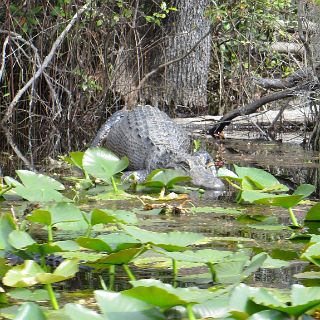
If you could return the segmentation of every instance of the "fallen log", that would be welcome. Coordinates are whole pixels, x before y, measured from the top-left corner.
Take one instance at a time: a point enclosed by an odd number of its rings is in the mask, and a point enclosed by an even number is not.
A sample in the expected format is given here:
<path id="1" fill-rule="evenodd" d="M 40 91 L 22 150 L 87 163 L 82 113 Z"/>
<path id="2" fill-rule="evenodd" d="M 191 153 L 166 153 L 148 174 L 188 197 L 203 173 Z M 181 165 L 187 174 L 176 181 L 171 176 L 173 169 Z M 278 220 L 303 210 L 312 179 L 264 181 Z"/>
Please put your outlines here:
<path id="1" fill-rule="evenodd" d="M 297 96 L 303 92 L 312 92 L 318 89 L 320 89 L 320 85 L 318 81 L 309 81 L 302 84 L 297 85 L 297 86 L 280 91 L 264 96 L 257 100 L 250 103 L 243 107 L 241 107 L 230 112 L 225 115 L 207 131 L 211 136 L 215 136 L 222 132 L 226 126 L 227 126 L 237 117 L 251 114 L 255 112 L 262 106 L 268 103 L 282 99 L 290 97 Z"/>

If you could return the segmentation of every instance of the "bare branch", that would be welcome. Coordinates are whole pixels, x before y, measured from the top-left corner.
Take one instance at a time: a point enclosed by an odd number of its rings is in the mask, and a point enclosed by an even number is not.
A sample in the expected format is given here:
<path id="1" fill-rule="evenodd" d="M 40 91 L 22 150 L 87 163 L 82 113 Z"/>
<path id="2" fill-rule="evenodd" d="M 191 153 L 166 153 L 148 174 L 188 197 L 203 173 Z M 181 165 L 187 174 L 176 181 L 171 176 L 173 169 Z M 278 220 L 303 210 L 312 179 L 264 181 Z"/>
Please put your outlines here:
<path id="1" fill-rule="evenodd" d="M 223 116 L 221 120 L 220 120 L 209 130 L 209 134 L 214 135 L 222 132 L 224 128 L 230 124 L 233 119 L 239 116 L 247 115 L 251 114 L 256 111 L 262 106 L 273 101 L 274 101 L 297 95 L 302 91 L 310 91 L 308 92 L 314 91 L 319 88 L 319 82 L 308 82 L 299 85 L 293 88 L 291 88 L 264 96 L 258 100 L 252 102 L 245 106 L 232 111 Z"/>
<path id="2" fill-rule="evenodd" d="M 264 88 L 265 89 L 282 89 L 291 88 L 302 82 L 302 81 L 311 80 L 313 75 L 313 72 L 311 68 L 305 68 L 307 69 L 298 70 L 288 77 L 283 79 L 265 78 L 254 78 L 252 79 L 255 84 L 260 86 Z"/>
<path id="3" fill-rule="evenodd" d="M 8 122 L 12 115 L 13 110 L 16 105 L 19 101 L 23 95 L 36 80 L 40 77 L 44 70 L 44 69 L 48 67 L 52 60 L 57 50 L 68 33 L 72 27 L 79 18 L 84 11 L 89 7 L 90 1 L 84 5 L 73 17 L 69 23 L 63 31 L 55 41 L 49 53 L 45 58 L 43 62 L 40 66 L 37 71 L 31 79 L 25 84 L 23 88 L 20 89 L 10 104 L 1 122 L 3 126 Z"/>
<path id="4" fill-rule="evenodd" d="M 5 68 L 6 60 L 6 48 L 9 42 L 9 36 L 7 36 L 3 44 L 2 57 L 0 72 L 0 82 L 1 84 Z"/>

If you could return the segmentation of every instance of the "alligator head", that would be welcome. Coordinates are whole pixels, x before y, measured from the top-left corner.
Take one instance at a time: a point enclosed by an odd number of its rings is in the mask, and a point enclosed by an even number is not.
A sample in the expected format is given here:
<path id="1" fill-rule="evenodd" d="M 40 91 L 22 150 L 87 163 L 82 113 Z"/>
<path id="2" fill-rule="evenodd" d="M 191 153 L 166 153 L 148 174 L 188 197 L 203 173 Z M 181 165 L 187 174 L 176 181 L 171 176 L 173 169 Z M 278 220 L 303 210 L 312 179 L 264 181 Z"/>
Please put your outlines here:
<path id="1" fill-rule="evenodd" d="M 224 190 L 224 185 L 221 180 L 217 176 L 216 169 L 214 165 L 212 157 L 206 152 L 199 152 L 193 155 L 188 154 L 184 153 L 177 153 L 176 151 L 168 150 L 164 150 L 164 152 L 159 155 L 160 153 L 153 154 L 147 161 L 146 167 L 150 171 L 157 168 L 170 168 L 183 171 L 187 175 L 191 177 L 192 179 L 191 183 L 195 186 L 200 187 L 206 189 L 215 190 L 220 192 Z"/>
<path id="2" fill-rule="evenodd" d="M 199 155 L 189 155 L 183 159 L 183 163 L 179 164 L 183 167 L 182 168 L 192 179 L 192 184 L 199 187 L 206 189 L 222 191 L 225 187 L 221 180 L 217 176 L 217 172 L 213 161 L 206 161 L 206 159 Z"/>

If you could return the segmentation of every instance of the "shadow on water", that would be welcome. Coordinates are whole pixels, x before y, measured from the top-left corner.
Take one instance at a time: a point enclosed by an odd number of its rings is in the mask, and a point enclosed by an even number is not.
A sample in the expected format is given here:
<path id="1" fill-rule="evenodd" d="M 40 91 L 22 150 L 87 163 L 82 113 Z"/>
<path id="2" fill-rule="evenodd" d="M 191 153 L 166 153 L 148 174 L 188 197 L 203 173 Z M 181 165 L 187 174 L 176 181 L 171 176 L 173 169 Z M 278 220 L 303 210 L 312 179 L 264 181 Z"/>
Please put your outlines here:
<path id="1" fill-rule="evenodd" d="M 258 270 L 247 282 L 251 284 L 275 287 L 288 287 L 293 283 L 298 282 L 292 277 L 296 273 L 302 272 L 307 263 L 297 261 L 304 244 L 287 241 L 288 237 L 293 233 L 287 229 L 269 230 L 259 227 L 266 222 L 273 225 L 286 225 L 291 224 L 286 209 L 254 205 L 239 205 L 234 202 L 235 194 L 228 191 L 225 196 L 214 198 L 207 194 L 201 199 L 196 195 L 192 198 L 194 206 L 201 207 L 211 207 L 226 208 L 226 213 L 221 211 L 217 212 L 192 213 L 190 210 L 176 216 L 170 215 L 154 215 L 143 212 L 141 202 L 136 200 L 124 201 L 107 201 L 99 203 L 92 203 L 93 207 L 127 209 L 138 211 L 141 221 L 139 226 L 152 231 L 167 232 L 176 230 L 198 232 L 212 238 L 209 248 L 235 250 L 241 248 L 251 248 L 255 254 L 265 250 L 273 258 L 286 260 L 291 262 L 288 267 Z M 299 145 L 281 144 L 256 141 L 234 140 L 225 140 L 219 146 L 219 151 L 225 160 L 226 165 L 255 166 L 266 170 L 273 174 L 282 182 L 293 188 L 302 183 L 311 183 L 317 186 L 316 198 L 319 198 L 320 181 L 319 176 L 319 155 L 303 149 Z M 95 289 L 100 288 L 99 279 L 93 274 L 78 279 L 73 283 L 65 284 L 63 289 L 72 290 L 83 288 Z M 166 267 L 159 271 L 159 268 L 136 268 L 138 277 L 150 277 L 166 279 L 171 277 L 171 271 Z M 199 281 L 193 275 L 206 274 L 208 270 L 204 268 L 189 269 L 181 269 L 181 284 L 189 282 L 199 285 Z M 298 218 L 302 219 L 307 209 L 300 205 L 296 212 Z M 70 238 L 70 233 L 64 233 L 57 230 L 58 239 Z M 118 289 L 123 289 L 128 281 L 118 282 Z M 207 286 L 211 285 L 210 279 L 206 282 L 201 280 Z M 236 213 L 227 213 L 231 209 L 235 209 Z M 186 209 L 191 209 L 192 205 L 186 205 Z M 121 273 L 119 277 L 125 279 L 125 275 Z M 89 211 L 89 206 L 83 209 Z"/>

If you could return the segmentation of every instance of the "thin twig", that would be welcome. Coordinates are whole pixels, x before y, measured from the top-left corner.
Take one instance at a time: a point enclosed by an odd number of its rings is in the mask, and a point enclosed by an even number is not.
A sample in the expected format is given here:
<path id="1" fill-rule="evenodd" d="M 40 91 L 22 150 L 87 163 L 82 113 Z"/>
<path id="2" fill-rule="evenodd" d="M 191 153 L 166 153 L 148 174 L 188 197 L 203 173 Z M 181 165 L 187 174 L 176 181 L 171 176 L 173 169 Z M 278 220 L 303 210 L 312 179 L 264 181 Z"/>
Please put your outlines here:
<path id="1" fill-rule="evenodd" d="M 50 64 L 56 52 L 60 46 L 62 42 L 72 27 L 79 18 L 82 13 L 89 7 L 90 1 L 89 1 L 75 14 L 69 23 L 59 36 L 55 41 L 49 53 L 45 58 L 43 62 L 40 66 L 37 71 L 31 79 L 25 84 L 23 88 L 20 89 L 10 104 L 1 122 L 3 126 L 8 122 L 12 115 L 14 107 L 15 107 L 23 95 L 36 80 L 41 76 L 43 72 Z"/>

